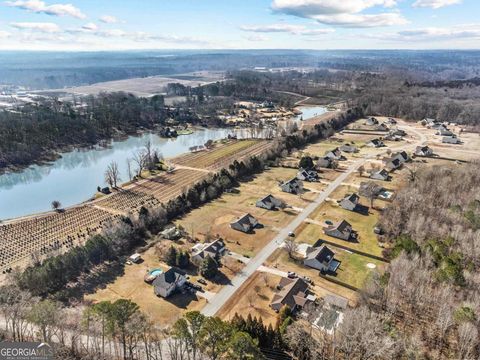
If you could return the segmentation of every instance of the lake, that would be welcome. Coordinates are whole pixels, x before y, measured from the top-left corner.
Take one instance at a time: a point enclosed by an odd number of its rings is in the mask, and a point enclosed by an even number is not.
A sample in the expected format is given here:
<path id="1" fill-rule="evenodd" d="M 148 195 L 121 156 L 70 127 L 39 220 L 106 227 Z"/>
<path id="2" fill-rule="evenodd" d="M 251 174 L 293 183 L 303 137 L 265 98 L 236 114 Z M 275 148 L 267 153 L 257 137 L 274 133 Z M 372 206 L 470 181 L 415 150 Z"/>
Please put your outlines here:
<path id="1" fill-rule="evenodd" d="M 104 173 L 108 165 L 113 161 L 118 163 L 122 182 L 128 181 L 127 163 L 126 159 L 131 158 L 134 152 L 143 148 L 147 140 L 151 141 L 153 148 L 157 149 L 165 158 L 171 157 L 188 152 L 191 146 L 204 144 L 208 140 L 216 140 L 224 138 L 235 132 L 239 138 L 249 137 L 248 131 L 240 129 L 233 131 L 229 129 L 199 129 L 190 135 L 180 136 L 175 139 L 168 139 L 162 138 L 152 133 L 145 133 L 139 136 L 131 136 L 125 140 L 112 142 L 108 148 L 80 149 L 62 154 L 62 157 L 50 164 L 40 165 L 33 165 L 21 172 L 4 174 L 0 176 L 0 219 L 9 219 L 50 210 L 52 200 L 59 200 L 64 208 L 87 200 L 94 195 L 98 186 L 105 186 Z M 323 107 L 301 107 L 304 120 L 327 111 Z"/>

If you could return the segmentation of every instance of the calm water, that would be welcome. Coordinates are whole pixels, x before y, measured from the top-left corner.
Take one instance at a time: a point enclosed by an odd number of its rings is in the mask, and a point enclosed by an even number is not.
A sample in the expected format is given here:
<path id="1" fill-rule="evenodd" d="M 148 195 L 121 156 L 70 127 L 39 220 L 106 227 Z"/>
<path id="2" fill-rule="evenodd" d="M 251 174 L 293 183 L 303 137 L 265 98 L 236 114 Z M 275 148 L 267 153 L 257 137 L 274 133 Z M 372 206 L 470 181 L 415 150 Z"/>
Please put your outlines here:
<path id="1" fill-rule="evenodd" d="M 233 130 L 221 129 L 206 129 L 195 131 L 193 135 L 180 136 L 176 139 L 165 139 L 153 134 L 149 133 L 136 137 L 130 137 L 126 140 L 113 142 L 109 148 L 102 148 L 77 150 L 63 154 L 61 158 L 49 165 L 34 165 L 21 172 L 5 174 L 0 176 L 0 219 L 8 219 L 50 210 L 50 205 L 53 200 L 58 200 L 65 207 L 80 203 L 91 197 L 96 191 L 97 186 L 104 186 L 104 173 L 108 165 L 113 161 L 117 161 L 121 174 L 122 182 L 128 181 L 127 164 L 126 159 L 131 158 L 133 153 L 143 147 L 147 140 L 165 157 L 172 157 L 189 151 L 191 146 L 204 144 L 209 139 L 215 140 L 225 138 Z M 304 112 L 303 120 L 326 111 L 323 107 L 319 107 L 300 108 Z M 239 138 L 250 136 L 247 131 L 237 130 Z M 131 164 L 133 170 L 135 165 Z"/>

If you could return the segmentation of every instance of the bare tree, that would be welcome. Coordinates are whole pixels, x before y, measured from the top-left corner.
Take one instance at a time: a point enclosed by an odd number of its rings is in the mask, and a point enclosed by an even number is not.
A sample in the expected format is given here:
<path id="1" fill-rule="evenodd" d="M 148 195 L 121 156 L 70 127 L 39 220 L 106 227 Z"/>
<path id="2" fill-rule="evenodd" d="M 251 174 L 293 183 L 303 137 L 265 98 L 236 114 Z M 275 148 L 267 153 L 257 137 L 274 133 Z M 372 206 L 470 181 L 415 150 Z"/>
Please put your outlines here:
<path id="1" fill-rule="evenodd" d="M 136 164 L 137 168 L 137 176 L 141 177 L 142 172 L 145 168 L 146 164 L 146 155 L 144 151 L 143 150 L 139 150 L 133 153 L 132 161 Z"/>
<path id="2" fill-rule="evenodd" d="M 55 200 L 53 201 L 52 201 L 51 205 L 53 210 L 57 211 L 61 208 L 61 204 L 60 201 L 56 200 Z"/>
<path id="3" fill-rule="evenodd" d="M 295 240 L 295 239 L 290 237 L 284 240 L 284 247 L 288 254 L 291 259 L 293 259 L 293 255 L 298 249 L 298 245 Z"/>
<path id="4" fill-rule="evenodd" d="M 114 161 L 108 165 L 106 172 L 105 170 L 105 181 L 112 187 L 116 188 L 117 186 L 118 181 L 120 181 L 120 175 L 118 167 L 118 164 Z"/>
<path id="5" fill-rule="evenodd" d="M 130 182 L 133 178 L 133 175 L 131 167 L 131 163 L 132 159 L 128 158 L 127 158 L 126 162 L 127 166 L 127 172 L 129 179 Z"/>

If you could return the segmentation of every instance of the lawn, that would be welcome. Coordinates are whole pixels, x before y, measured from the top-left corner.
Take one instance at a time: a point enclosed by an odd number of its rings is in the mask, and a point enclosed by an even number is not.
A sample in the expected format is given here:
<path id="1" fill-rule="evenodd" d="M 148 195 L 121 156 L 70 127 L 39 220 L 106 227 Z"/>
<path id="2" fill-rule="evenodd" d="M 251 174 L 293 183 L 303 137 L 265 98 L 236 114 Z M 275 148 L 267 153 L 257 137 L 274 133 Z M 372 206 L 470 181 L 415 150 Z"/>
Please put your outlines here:
<path id="1" fill-rule="evenodd" d="M 277 314 L 269 307 L 275 292 L 276 286 L 280 280 L 280 276 L 274 275 L 267 273 L 255 272 L 237 291 L 233 297 L 227 302 L 224 305 L 216 315 L 224 320 L 228 320 L 232 319 L 236 312 L 246 318 L 249 314 L 253 317 L 261 317 L 263 321 L 266 325 L 271 324 L 275 327 L 277 320 Z"/>
<path id="2" fill-rule="evenodd" d="M 313 239 L 317 235 L 317 240 L 320 238 L 335 243 L 377 256 L 381 256 L 382 250 L 378 245 L 377 237 L 373 230 L 378 221 L 378 211 L 369 209 L 369 216 L 342 209 L 341 207 L 333 203 L 326 202 L 317 208 L 310 218 L 316 222 L 315 224 L 307 224 L 304 229 L 299 229 L 297 235 L 299 240 L 311 244 L 315 243 Z M 347 241 L 328 236 L 324 234 L 322 226 L 328 226 L 324 221 L 329 221 L 336 223 L 344 219 L 351 224 L 353 228 L 358 234 L 358 242 Z M 304 236 L 300 230 L 306 231 Z"/>
<path id="3" fill-rule="evenodd" d="M 341 261 L 341 264 L 337 271 L 336 275 L 326 275 L 352 286 L 361 289 L 373 271 L 377 268 L 382 271 L 386 263 L 357 254 L 352 253 L 333 246 L 329 246 L 330 249 L 335 252 L 335 259 Z"/>
<path id="4" fill-rule="evenodd" d="M 265 265 L 285 272 L 292 271 L 302 276 L 308 276 L 314 283 L 313 289 L 316 295 L 320 297 L 330 293 L 330 294 L 334 294 L 348 298 L 353 305 L 357 300 L 357 292 L 322 278 L 319 275 L 319 271 L 315 269 L 304 266 L 301 260 L 294 260 L 289 257 L 286 251 L 282 249 L 278 249 L 269 257 L 265 263 Z"/>
<path id="5" fill-rule="evenodd" d="M 152 248 L 142 255 L 143 262 L 139 264 L 135 264 L 125 267 L 125 273 L 111 284 L 107 284 L 105 288 L 97 290 L 95 293 L 85 296 L 85 300 L 94 302 L 107 301 L 114 301 L 121 298 L 130 300 L 139 305 L 141 311 L 148 315 L 155 323 L 162 327 L 166 327 L 173 323 L 187 311 L 200 310 L 206 304 L 205 300 L 189 293 L 185 294 L 178 293 L 166 299 L 155 296 L 152 286 L 144 282 L 144 275 L 150 270 L 158 268 L 166 270 L 168 267 L 160 263 L 157 259 Z"/>

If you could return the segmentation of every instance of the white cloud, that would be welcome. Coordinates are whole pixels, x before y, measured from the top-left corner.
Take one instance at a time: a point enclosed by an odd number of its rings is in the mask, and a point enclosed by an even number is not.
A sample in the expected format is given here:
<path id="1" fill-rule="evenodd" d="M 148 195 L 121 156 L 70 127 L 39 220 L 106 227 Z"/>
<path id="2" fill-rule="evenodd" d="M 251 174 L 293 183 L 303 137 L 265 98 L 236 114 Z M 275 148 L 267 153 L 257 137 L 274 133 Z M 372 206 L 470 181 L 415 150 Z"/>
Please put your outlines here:
<path id="1" fill-rule="evenodd" d="M 304 26 L 299 25 L 295 25 L 280 23 L 281 24 L 258 25 L 246 25 L 239 27 L 244 31 L 260 33 L 288 33 L 296 35 L 321 35 L 331 33 L 335 31 L 332 29 L 309 29 Z"/>
<path id="2" fill-rule="evenodd" d="M 404 17 L 397 13 L 382 13 L 380 14 L 341 14 L 328 16 L 324 15 L 320 15 L 315 18 L 318 22 L 330 25 L 346 27 L 357 27 L 361 28 L 366 27 L 375 27 L 399 25 L 404 25 L 409 22 Z"/>
<path id="3" fill-rule="evenodd" d="M 106 23 L 115 23 L 119 22 L 117 18 L 113 16 L 108 15 L 104 15 L 99 18 L 100 21 Z"/>
<path id="4" fill-rule="evenodd" d="M 255 42 L 260 42 L 269 41 L 270 39 L 270 38 L 264 35 L 260 34 L 254 34 L 252 35 L 247 37 L 247 40 Z"/>
<path id="5" fill-rule="evenodd" d="M 52 23 L 45 23 L 25 22 L 20 22 L 16 23 L 11 23 L 10 25 L 15 28 L 22 30 L 30 30 L 45 33 L 57 33 L 61 31 L 60 27 L 56 24 Z"/>
<path id="6" fill-rule="evenodd" d="M 84 30 L 89 31 L 95 31 L 99 28 L 98 27 L 95 23 L 88 23 L 82 26 L 83 31 Z"/>
<path id="7" fill-rule="evenodd" d="M 389 8 L 397 6 L 397 0 L 298 0 L 273 0 L 271 8 L 276 12 L 299 17 L 314 19 L 320 23 L 337 26 L 350 27 L 370 27 L 400 25 L 408 23 L 406 19 L 398 12 L 394 11 L 375 14 L 364 14 L 363 11 L 374 7 Z"/>
<path id="8" fill-rule="evenodd" d="M 463 1 L 461 0 L 417 0 L 413 5 L 413 7 L 421 7 L 425 8 L 426 7 L 436 9 L 452 5 L 459 4 Z"/>
<path id="9" fill-rule="evenodd" d="M 372 35 L 369 37 L 383 40 L 387 40 L 403 42 L 429 42 L 434 41 L 457 40 L 480 40 L 480 24 L 465 24 L 461 25 L 446 28 L 438 27 L 429 27 L 406 30 L 397 32 L 378 35 Z"/>
<path id="10" fill-rule="evenodd" d="M 6 31 L 0 31 L 0 39 L 4 39 L 7 38 L 11 36 L 11 33 L 10 33 Z"/>
<path id="11" fill-rule="evenodd" d="M 6 3 L 8 6 L 15 7 L 37 13 L 42 13 L 55 16 L 69 16 L 82 19 L 86 17 L 78 8 L 71 4 L 57 4 L 47 5 L 44 1 L 38 0 L 17 0 L 15 1 L 7 1 Z"/>

